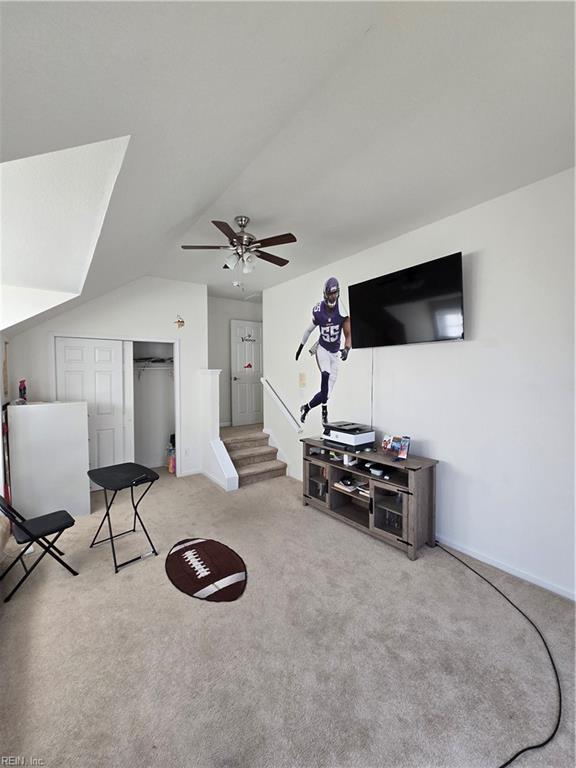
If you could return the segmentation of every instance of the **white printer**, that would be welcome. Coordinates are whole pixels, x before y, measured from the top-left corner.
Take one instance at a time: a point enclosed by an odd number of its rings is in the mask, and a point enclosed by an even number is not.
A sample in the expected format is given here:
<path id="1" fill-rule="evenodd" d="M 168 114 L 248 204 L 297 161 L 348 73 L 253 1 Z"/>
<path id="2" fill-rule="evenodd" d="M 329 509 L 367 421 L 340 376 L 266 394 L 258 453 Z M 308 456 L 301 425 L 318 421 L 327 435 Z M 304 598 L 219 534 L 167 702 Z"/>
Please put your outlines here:
<path id="1" fill-rule="evenodd" d="M 344 449 L 359 451 L 369 448 L 373 448 L 375 440 L 375 433 L 373 427 L 350 422 L 340 421 L 338 422 L 329 423 L 324 426 L 323 441 L 332 443 Z"/>

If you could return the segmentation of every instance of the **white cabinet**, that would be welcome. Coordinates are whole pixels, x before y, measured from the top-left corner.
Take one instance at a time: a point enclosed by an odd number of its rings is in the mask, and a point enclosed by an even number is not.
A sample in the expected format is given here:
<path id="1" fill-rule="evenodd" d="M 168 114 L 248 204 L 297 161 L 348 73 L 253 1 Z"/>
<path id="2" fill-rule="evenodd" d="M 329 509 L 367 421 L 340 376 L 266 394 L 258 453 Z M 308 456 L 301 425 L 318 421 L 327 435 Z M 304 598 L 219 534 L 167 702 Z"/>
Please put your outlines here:
<path id="1" fill-rule="evenodd" d="M 8 406 L 8 415 L 12 501 L 14 508 L 27 518 L 63 509 L 75 517 L 90 513 L 90 496 L 88 475 L 88 423 L 87 404 L 83 402 L 57 403 L 31 403 L 26 405 Z"/>

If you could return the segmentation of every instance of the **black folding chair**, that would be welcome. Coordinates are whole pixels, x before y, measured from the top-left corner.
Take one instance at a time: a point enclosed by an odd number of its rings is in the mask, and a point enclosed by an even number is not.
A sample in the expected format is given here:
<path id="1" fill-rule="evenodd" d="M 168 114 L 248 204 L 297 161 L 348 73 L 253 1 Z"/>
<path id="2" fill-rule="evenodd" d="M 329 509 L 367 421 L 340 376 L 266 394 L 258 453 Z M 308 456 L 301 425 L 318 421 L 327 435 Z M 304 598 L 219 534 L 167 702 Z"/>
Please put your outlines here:
<path id="1" fill-rule="evenodd" d="M 20 561 L 25 571 L 24 575 L 4 600 L 7 603 L 36 567 L 46 554 L 50 555 L 73 575 L 79 574 L 60 558 L 65 554 L 56 547 L 55 543 L 64 531 L 75 524 L 74 518 L 67 512 L 62 510 L 32 518 L 26 519 L 19 513 L 0 495 L 0 509 L 11 521 L 13 525 L 12 532 L 17 543 L 26 545 L 17 557 L 0 576 L 0 581 Z M 42 552 L 29 568 L 25 565 L 23 558 L 26 553 L 36 543 Z M 56 533 L 52 540 L 47 538 Z"/>

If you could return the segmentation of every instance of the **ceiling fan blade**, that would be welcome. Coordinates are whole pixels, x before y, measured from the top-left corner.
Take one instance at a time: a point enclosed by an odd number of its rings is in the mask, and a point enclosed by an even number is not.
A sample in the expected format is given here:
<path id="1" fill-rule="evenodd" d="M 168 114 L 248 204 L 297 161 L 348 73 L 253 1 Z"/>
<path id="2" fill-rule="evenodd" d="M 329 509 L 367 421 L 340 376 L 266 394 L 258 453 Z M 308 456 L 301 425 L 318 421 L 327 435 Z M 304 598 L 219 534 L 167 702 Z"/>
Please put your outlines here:
<path id="1" fill-rule="evenodd" d="M 263 239 L 258 241 L 258 246 L 264 247 L 277 245 L 296 242 L 297 240 L 293 234 L 289 233 L 285 233 L 285 234 L 273 236 L 268 238 Z"/>
<path id="2" fill-rule="evenodd" d="M 231 242 L 236 241 L 236 234 L 229 224 L 225 222 L 213 220 L 212 222 L 227 238 Z"/>
<path id="3" fill-rule="evenodd" d="M 224 246 L 202 245 L 182 245 L 181 248 L 184 249 L 192 249 L 209 250 L 216 249 L 220 250 L 221 249 L 228 250 L 230 246 Z"/>
<path id="4" fill-rule="evenodd" d="M 257 257 L 281 267 L 287 265 L 289 261 L 280 257 L 274 255 L 257 250 L 254 252 Z"/>

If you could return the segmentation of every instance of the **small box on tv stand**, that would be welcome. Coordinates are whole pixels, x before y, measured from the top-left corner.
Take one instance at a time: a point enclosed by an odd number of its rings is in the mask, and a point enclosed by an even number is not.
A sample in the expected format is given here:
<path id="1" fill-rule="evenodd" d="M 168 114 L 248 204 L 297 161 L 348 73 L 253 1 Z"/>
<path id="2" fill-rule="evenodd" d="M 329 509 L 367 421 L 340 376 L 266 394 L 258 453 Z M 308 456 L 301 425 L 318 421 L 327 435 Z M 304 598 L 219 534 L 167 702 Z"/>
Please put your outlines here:
<path id="1" fill-rule="evenodd" d="M 375 432 L 371 426 L 355 423 L 342 421 L 325 424 L 323 432 L 323 441 L 345 450 L 361 451 L 374 448 Z"/>

